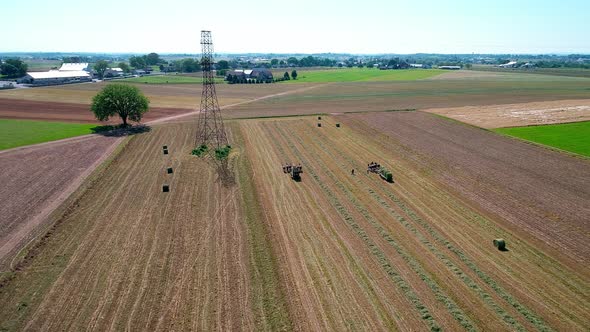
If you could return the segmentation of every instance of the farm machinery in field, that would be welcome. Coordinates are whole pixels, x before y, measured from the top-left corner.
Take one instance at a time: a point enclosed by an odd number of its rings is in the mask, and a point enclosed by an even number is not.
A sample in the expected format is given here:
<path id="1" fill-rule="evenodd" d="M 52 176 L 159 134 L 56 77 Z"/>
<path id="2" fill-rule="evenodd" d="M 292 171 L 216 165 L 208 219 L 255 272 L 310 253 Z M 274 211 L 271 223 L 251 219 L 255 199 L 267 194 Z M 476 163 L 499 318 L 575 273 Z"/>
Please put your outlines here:
<path id="1" fill-rule="evenodd" d="M 292 179 L 296 181 L 301 181 L 301 175 L 303 172 L 302 166 L 300 163 L 299 165 L 291 164 L 288 163 L 282 166 L 282 168 L 284 173 L 289 174 Z"/>
<path id="2" fill-rule="evenodd" d="M 369 173 L 369 172 L 378 174 L 381 178 L 390 183 L 393 183 L 393 177 L 391 172 L 386 169 L 386 168 L 375 162 L 372 162 L 368 164 L 367 173 Z"/>

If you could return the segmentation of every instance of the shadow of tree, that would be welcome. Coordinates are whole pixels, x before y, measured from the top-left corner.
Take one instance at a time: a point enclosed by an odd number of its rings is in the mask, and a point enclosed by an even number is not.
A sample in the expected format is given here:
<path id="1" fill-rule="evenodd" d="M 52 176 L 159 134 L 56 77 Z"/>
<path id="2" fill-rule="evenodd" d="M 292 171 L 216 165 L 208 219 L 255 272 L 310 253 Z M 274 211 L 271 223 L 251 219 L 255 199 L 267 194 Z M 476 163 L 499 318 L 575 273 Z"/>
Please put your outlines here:
<path id="1" fill-rule="evenodd" d="M 121 125 L 109 125 L 97 126 L 90 129 L 94 132 L 93 133 L 105 136 L 112 137 L 120 137 L 133 135 L 147 132 L 151 131 L 151 127 L 146 125 L 140 124 L 141 125 L 129 126 L 124 127 Z"/>

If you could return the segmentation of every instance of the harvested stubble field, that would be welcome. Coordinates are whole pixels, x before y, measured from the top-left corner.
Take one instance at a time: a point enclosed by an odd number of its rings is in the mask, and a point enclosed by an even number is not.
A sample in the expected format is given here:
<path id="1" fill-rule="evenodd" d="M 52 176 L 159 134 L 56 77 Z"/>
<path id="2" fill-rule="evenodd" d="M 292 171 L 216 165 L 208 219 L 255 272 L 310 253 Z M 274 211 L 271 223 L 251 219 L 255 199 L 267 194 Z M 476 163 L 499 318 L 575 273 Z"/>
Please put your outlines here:
<path id="1" fill-rule="evenodd" d="M 124 329 L 149 331 L 190 330 L 265 330 L 289 329 L 290 323 L 280 290 L 264 228 L 260 226 L 258 205 L 249 181 L 251 171 L 238 148 L 233 164 L 240 185 L 226 186 L 217 178 L 217 173 L 210 163 L 189 155 L 194 139 L 193 123 L 156 127 L 150 132 L 133 136 L 125 147 L 101 173 L 98 181 L 91 183 L 57 220 L 55 225 L 27 256 L 18 269 L 4 280 L 0 292 L 0 330 L 120 330 Z M 162 184 L 170 184 L 170 193 L 162 193 Z M 168 145 L 170 155 L 162 155 L 162 145 Z M 240 135 L 233 135 L 232 141 L 240 142 Z M 173 167 L 173 174 L 166 174 L 166 167 Z"/>
<path id="2" fill-rule="evenodd" d="M 588 271 L 583 263 L 565 259 L 567 264 L 550 255 L 534 236 L 512 231 L 500 220 L 513 211 L 499 211 L 493 215 L 455 192 L 455 187 L 439 179 L 438 162 L 428 163 L 428 155 L 417 160 L 415 151 L 406 143 L 377 133 L 353 115 L 324 119 L 322 128 L 317 128 L 315 118 L 297 119 L 248 120 L 240 122 L 247 153 L 251 158 L 254 171 L 254 181 L 260 193 L 262 204 L 286 285 L 290 309 L 295 322 L 304 330 L 423 330 L 441 327 L 446 330 L 583 330 L 588 328 L 589 315 Z M 395 184 L 387 184 L 376 175 L 363 172 L 369 161 L 378 161 L 394 172 Z M 286 162 L 301 162 L 304 168 L 303 182 L 294 182 L 281 171 L 280 165 Z M 509 242 L 509 251 L 501 252 L 492 246 L 492 238 L 504 237 Z M 424 132 L 413 125 L 411 139 L 418 140 Z M 335 123 L 342 120 L 345 126 L 336 129 Z M 380 115 L 378 119 L 391 125 L 387 118 Z M 351 168 L 356 169 L 356 175 L 351 175 Z M 548 175 L 548 182 L 556 181 Z M 431 151 L 422 147 L 424 154 Z"/>
<path id="3" fill-rule="evenodd" d="M 509 104 L 482 106 L 469 106 L 446 108 L 439 108 L 427 109 L 423 111 L 437 114 L 480 127 L 485 128 L 493 128 L 538 125 L 585 121 L 590 120 L 590 99 L 579 99 L 577 100 L 562 100 L 524 103 L 518 104 Z"/>
<path id="4" fill-rule="evenodd" d="M 587 265 L 590 261 L 590 248 L 587 243 L 590 232 L 590 205 L 590 163 L 587 159 L 574 157 L 515 139 L 511 139 L 482 129 L 422 112 L 388 112 L 366 114 L 342 115 L 339 119 L 356 127 L 368 134 L 377 131 L 384 145 L 394 142 L 405 147 L 424 172 L 432 175 L 488 212 L 498 217 L 497 221 L 531 241 L 538 239 L 546 248 L 552 248 L 557 258 L 562 256 Z"/>
<path id="5" fill-rule="evenodd" d="M 513 211 L 489 212 L 439 176 L 440 163 L 428 147 L 415 147 L 370 128 L 372 119 L 360 114 L 323 118 L 323 126 L 317 129 L 315 117 L 230 121 L 236 184 L 228 187 L 218 180 L 216 171 L 207 161 L 188 155 L 194 140 L 194 122 L 155 126 L 152 131 L 133 136 L 122 151 L 96 176 L 101 180 L 92 182 L 56 218 L 56 224 L 12 274 L 5 276 L 0 292 L 0 328 L 11 330 L 119 330 L 212 330 L 216 329 L 271 330 L 421 330 L 442 328 L 446 330 L 588 330 L 588 270 L 580 263 L 560 256 L 532 236 L 507 227 L 503 219 Z M 368 161 L 377 161 L 393 171 L 394 185 L 363 171 Z M 279 167 L 286 162 L 301 162 L 304 167 L 303 182 L 293 182 Z M 498 237 L 507 239 L 509 251 L 501 252 L 492 247 L 491 240 Z M 416 126 L 410 126 L 415 141 L 426 134 Z M 427 113 L 407 112 L 396 114 L 417 114 L 446 122 Z M 384 124 L 392 113 L 375 114 Z M 161 193 L 163 183 L 171 184 L 171 193 Z M 170 155 L 161 154 L 162 144 L 170 147 Z M 557 179 L 538 173 L 554 186 Z M 173 167 L 174 174 L 166 174 L 166 167 Z M 463 179 L 457 172 L 448 176 Z"/>
<path id="6" fill-rule="evenodd" d="M 562 100 L 567 99 L 588 99 L 590 79 L 533 75 L 533 79 L 529 79 L 526 74 L 496 75 L 430 80 L 393 82 L 362 82 L 328 83 L 315 88 L 263 100 L 249 104 L 229 107 L 227 114 L 232 117 L 248 117 L 350 112 L 457 107 L 469 105 L 490 105 Z"/>

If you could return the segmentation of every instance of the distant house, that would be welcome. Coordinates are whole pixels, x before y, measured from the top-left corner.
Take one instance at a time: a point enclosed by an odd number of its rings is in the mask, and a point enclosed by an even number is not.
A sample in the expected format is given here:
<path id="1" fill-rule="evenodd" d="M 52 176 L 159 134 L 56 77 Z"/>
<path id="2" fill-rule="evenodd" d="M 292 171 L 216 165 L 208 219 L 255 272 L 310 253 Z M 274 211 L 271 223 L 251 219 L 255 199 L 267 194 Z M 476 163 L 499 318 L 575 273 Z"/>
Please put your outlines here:
<path id="1" fill-rule="evenodd" d="M 238 80 L 254 80 L 273 81 L 273 74 L 269 69 L 265 68 L 253 68 L 255 69 L 250 69 L 240 70 L 242 69 L 233 70 L 227 73 L 226 79 L 230 77 L 234 77 Z"/>
<path id="2" fill-rule="evenodd" d="M 250 73 L 250 78 L 262 80 L 271 80 L 273 79 L 273 75 L 271 71 L 269 69 L 265 68 L 254 68 Z"/>
<path id="3" fill-rule="evenodd" d="M 496 67 L 507 68 L 513 68 L 517 66 L 517 61 L 511 61 L 505 64 L 501 64 Z"/>
<path id="4" fill-rule="evenodd" d="M 18 82 L 27 84 L 36 85 L 53 85 L 71 83 L 88 82 L 92 81 L 92 76 L 88 72 L 84 71 L 66 71 L 52 70 L 45 72 L 28 72 L 27 75 L 19 79 Z"/>
<path id="5" fill-rule="evenodd" d="M 424 67 L 423 64 L 410 64 L 410 67 L 413 68 L 422 68 Z"/>
<path id="6" fill-rule="evenodd" d="M 451 70 L 460 70 L 461 68 L 461 66 L 448 66 L 444 65 L 442 66 L 438 66 L 438 69 Z"/>
<path id="7" fill-rule="evenodd" d="M 105 71 L 104 76 L 107 77 L 117 77 L 124 76 L 124 71 L 120 68 L 109 68 Z"/>

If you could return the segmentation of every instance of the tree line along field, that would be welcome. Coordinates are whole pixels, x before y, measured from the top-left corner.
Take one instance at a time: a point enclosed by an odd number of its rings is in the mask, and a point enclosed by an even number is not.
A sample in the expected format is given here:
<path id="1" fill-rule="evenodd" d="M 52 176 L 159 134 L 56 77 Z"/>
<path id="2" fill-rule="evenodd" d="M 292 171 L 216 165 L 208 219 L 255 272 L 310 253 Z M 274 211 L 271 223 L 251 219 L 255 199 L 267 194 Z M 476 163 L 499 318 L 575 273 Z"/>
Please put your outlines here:
<path id="1" fill-rule="evenodd" d="M 581 122 L 558 124 L 533 126 L 517 127 L 501 128 L 495 129 L 496 132 L 520 138 L 529 141 L 557 148 L 585 156 L 590 158 L 590 121 Z"/>
<path id="2" fill-rule="evenodd" d="M 390 124 L 415 118 L 425 123 L 423 116 L 447 121 L 418 111 L 393 113 L 322 116 L 322 127 L 318 129 L 316 117 L 228 121 L 235 185 L 223 185 L 211 163 L 189 155 L 194 139 L 194 119 L 181 123 L 153 126 L 151 131 L 129 137 L 125 146 L 99 174 L 55 220 L 55 225 L 0 287 L 0 328 L 10 330 L 116 329 L 147 330 L 207 330 L 230 329 L 263 330 L 539 330 L 583 330 L 589 328 L 588 265 L 557 253 L 534 233 L 521 232 L 504 221 L 515 208 L 492 212 L 439 176 L 445 166 L 424 147 L 410 145 L 385 130 L 368 130 L 377 123 Z M 363 171 L 369 161 L 377 161 L 393 171 L 395 183 L 391 184 Z M 280 168 L 287 161 L 304 165 L 303 181 L 294 183 Z M 425 127 L 409 126 L 408 140 L 428 143 Z M 500 236 L 507 240 L 509 251 L 499 252 L 490 241 Z M 546 151 L 554 159 L 572 163 L 568 156 Z M 463 132 L 467 126 L 452 123 L 450 130 Z M 449 149 L 455 156 L 471 152 L 463 146 L 459 153 Z M 170 184 L 171 192 L 163 194 L 161 185 Z M 449 172 L 450 180 L 463 178 L 458 173 Z M 170 155 L 162 155 L 162 145 L 168 145 Z M 532 153 L 545 157 L 536 146 Z M 173 167 L 174 174 L 166 174 L 166 167 Z M 499 143 L 491 139 L 491 151 Z M 547 185 L 557 185 L 553 177 Z"/>

